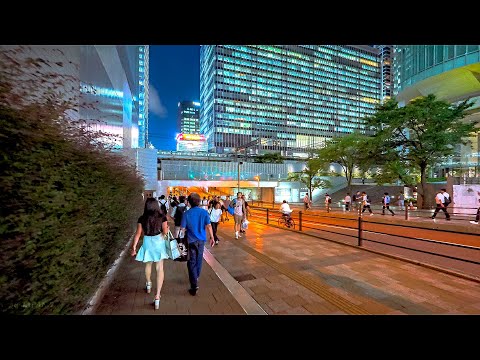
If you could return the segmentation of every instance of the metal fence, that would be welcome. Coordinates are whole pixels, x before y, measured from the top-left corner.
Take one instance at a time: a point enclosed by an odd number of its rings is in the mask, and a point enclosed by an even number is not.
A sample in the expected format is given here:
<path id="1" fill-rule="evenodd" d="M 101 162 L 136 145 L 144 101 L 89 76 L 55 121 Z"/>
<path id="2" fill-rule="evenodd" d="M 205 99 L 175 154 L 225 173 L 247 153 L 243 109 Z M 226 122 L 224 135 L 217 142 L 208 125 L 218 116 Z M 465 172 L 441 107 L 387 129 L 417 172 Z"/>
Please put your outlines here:
<path id="1" fill-rule="evenodd" d="M 324 239 L 354 246 L 362 247 L 396 256 L 400 255 L 406 260 L 425 263 L 445 269 L 454 269 L 458 273 L 466 274 L 469 278 L 473 277 L 480 282 L 480 236 L 465 231 L 431 228 L 427 228 L 413 224 L 400 224 L 380 222 L 369 216 L 364 217 L 355 210 L 351 213 L 342 213 L 338 211 L 319 213 L 314 213 L 310 211 L 294 211 L 292 215 L 293 223 L 289 226 L 283 219 L 279 210 L 280 204 L 255 202 L 251 203 L 253 211 L 252 215 L 256 221 L 294 231 L 305 233 Z M 425 212 L 407 209 L 402 214 L 402 218 L 410 219 L 412 213 L 419 214 Z M 454 240 L 460 235 L 468 244 L 459 243 Z"/>

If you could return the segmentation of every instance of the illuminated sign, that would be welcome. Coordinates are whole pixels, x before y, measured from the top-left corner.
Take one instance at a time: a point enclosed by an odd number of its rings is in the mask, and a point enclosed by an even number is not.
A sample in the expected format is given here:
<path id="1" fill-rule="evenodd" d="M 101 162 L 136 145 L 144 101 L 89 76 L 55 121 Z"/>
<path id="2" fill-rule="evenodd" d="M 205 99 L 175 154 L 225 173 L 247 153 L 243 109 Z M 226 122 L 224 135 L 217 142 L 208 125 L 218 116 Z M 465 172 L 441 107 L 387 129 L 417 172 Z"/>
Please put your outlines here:
<path id="1" fill-rule="evenodd" d="M 176 136 L 178 137 L 176 138 L 177 142 L 180 141 L 199 141 L 203 142 L 207 140 L 203 134 L 188 134 L 182 133 Z"/>
<path id="2" fill-rule="evenodd" d="M 202 134 L 188 134 L 182 133 L 177 135 L 176 139 L 177 143 L 177 151 L 190 151 L 197 152 L 208 151 L 208 145 L 205 136 Z"/>
<path id="3" fill-rule="evenodd" d="M 199 107 L 200 105 L 200 103 L 198 102 L 193 102 L 194 105 Z"/>

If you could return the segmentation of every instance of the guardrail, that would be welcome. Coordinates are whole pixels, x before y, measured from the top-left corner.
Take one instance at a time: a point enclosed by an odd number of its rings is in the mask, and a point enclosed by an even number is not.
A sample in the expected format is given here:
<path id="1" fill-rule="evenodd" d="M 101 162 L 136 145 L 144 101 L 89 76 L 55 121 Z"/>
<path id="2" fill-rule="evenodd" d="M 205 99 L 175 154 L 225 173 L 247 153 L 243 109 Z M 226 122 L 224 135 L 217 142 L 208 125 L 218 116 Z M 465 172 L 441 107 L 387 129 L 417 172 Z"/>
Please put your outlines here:
<path id="1" fill-rule="evenodd" d="M 252 205 L 253 216 L 269 225 L 285 227 L 293 231 L 306 233 L 321 238 L 364 248 L 366 242 L 388 248 L 394 248 L 420 254 L 422 259 L 426 256 L 445 259 L 457 263 L 452 265 L 452 269 L 464 266 L 456 266 L 460 263 L 475 267 L 467 270 L 480 279 L 480 268 L 477 268 L 480 263 L 480 235 L 455 230 L 428 228 L 407 224 L 399 224 L 380 222 L 370 218 L 364 219 L 361 212 L 352 212 L 352 217 L 348 212 L 342 213 L 338 212 L 334 215 L 327 212 L 318 213 L 299 211 L 294 211 L 291 215 L 295 225 L 289 227 L 284 223 L 279 221 L 281 214 L 276 205 L 272 203 L 267 207 L 259 207 Z M 444 235 L 438 237 L 438 233 L 447 234 L 452 234 L 452 239 L 456 238 L 454 234 L 465 236 L 474 246 L 436 239 L 434 238 L 445 239 Z M 325 234 L 340 235 L 341 239 L 334 240 L 325 238 Z M 404 210 L 407 221 L 412 212 L 418 215 L 418 211 L 410 211 L 408 208 Z M 418 256 L 408 255 L 413 258 Z M 439 261 L 433 260 L 434 263 Z"/>

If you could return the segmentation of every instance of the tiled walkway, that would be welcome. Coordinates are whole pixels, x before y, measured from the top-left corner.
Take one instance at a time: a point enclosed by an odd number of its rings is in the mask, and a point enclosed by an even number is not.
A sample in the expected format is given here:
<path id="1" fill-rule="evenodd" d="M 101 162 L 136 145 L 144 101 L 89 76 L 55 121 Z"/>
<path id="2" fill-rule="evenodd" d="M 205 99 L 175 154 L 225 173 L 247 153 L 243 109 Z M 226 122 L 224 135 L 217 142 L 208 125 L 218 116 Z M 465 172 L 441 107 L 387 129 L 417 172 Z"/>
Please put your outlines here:
<path id="1" fill-rule="evenodd" d="M 235 241 L 232 221 L 219 225 L 220 244 L 209 250 L 215 259 L 246 291 L 267 314 L 480 314 L 480 287 L 479 283 L 392 258 L 301 234 L 251 222 L 247 235 Z M 188 277 L 185 263 L 165 262 L 166 274 L 160 310 L 153 311 L 153 294 L 144 294 L 144 265 L 128 257 L 120 266 L 119 270 L 96 312 L 102 314 L 246 314 L 244 307 L 234 298 L 241 292 L 228 290 L 205 260 L 200 280 L 200 291 L 194 298 L 188 294 Z M 244 293 L 240 302 L 248 300 Z M 232 283 L 226 285 L 232 289 Z"/>

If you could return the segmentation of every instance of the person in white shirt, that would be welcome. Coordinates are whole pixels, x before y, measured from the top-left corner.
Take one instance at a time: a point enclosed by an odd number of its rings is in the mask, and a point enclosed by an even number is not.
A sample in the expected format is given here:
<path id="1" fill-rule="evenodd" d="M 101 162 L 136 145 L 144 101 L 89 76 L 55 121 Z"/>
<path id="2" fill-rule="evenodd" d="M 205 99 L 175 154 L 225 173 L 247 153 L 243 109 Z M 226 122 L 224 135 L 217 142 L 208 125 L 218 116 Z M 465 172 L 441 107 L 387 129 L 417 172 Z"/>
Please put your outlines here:
<path id="1" fill-rule="evenodd" d="M 436 196 L 435 198 L 436 204 L 436 208 L 434 213 L 431 218 L 434 219 L 439 211 L 441 210 L 445 213 L 446 219 L 446 220 L 450 220 L 450 216 L 444 204 L 445 202 L 445 198 L 441 191 L 438 191 Z"/>
<path id="2" fill-rule="evenodd" d="M 370 206 L 371 204 L 368 196 L 365 191 L 361 193 L 362 197 L 362 202 L 363 206 L 362 213 L 365 212 L 366 209 L 368 209 L 371 216 L 373 216 L 373 211 L 372 211 Z"/>
<path id="3" fill-rule="evenodd" d="M 345 205 L 345 209 L 346 211 L 350 211 L 351 198 L 350 193 L 347 193 L 347 194 L 344 199 Z"/>
<path id="4" fill-rule="evenodd" d="M 289 205 L 286 201 L 287 200 L 283 200 L 283 202 L 280 207 L 280 211 L 282 212 L 282 216 L 285 217 L 286 221 L 289 222 L 291 218 L 291 215 L 292 211 Z"/>
<path id="5" fill-rule="evenodd" d="M 330 205 L 332 201 L 330 196 L 327 192 L 325 195 L 325 204 L 327 212 L 329 212 L 331 210 L 331 206 Z"/>
<path id="6" fill-rule="evenodd" d="M 204 210 L 208 210 L 208 201 L 206 197 L 204 196 L 202 201 L 201 202 L 201 208 L 206 209 Z"/>
<path id="7" fill-rule="evenodd" d="M 218 224 L 220 220 L 222 213 L 221 205 L 220 202 L 214 201 L 212 205 L 212 208 L 208 211 L 210 216 L 210 220 L 212 225 L 212 229 L 215 242 L 217 246 L 219 242 L 219 239 L 217 235 Z"/>
<path id="8" fill-rule="evenodd" d="M 479 224 L 480 216 L 480 191 L 477 191 L 478 198 L 477 201 L 478 199 L 478 204 L 479 206 L 477 210 L 475 221 L 470 221 L 470 223 L 478 225 Z"/>
<path id="9" fill-rule="evenodd" d="M 444 197 L 444 205 L 446 209 L 451 202 L 451 198 L 449 194 L 447 193 L 445 188 L 444 188 L 442 189 L 441 190 L 442 194 Z"/>

